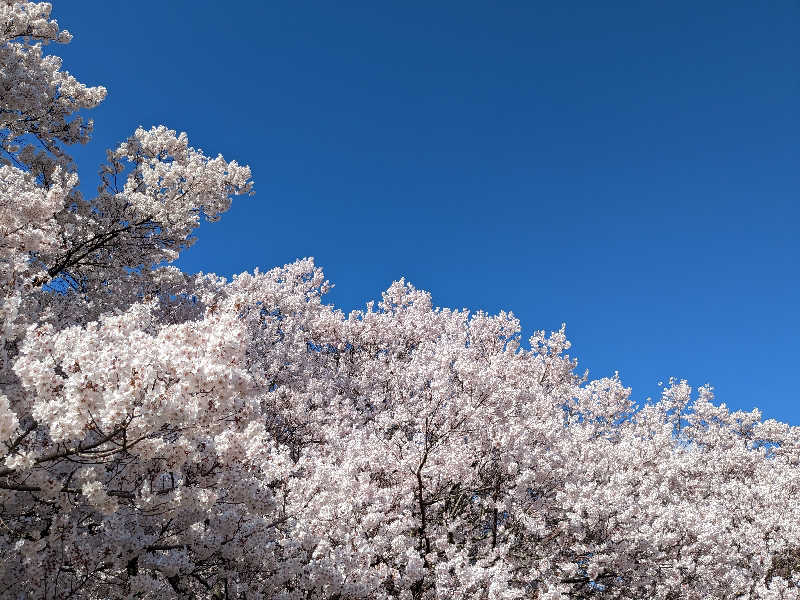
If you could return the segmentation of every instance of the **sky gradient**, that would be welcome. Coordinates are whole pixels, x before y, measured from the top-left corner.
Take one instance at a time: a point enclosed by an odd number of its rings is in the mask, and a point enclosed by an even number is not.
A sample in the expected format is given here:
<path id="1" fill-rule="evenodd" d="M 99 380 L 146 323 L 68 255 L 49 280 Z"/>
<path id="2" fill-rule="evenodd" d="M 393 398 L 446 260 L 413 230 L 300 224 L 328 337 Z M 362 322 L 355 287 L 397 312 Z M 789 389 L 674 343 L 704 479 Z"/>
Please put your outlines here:
<path id="1" fill-rule="evenodd" d="M 96 140 L 75 152 L 85 193 L 93 193 L 105 148 L 115 146 L 138 126 L 162 125 L 188 133 L 191 145 L 252 166 L 257 196 L 238 199 L 219 223 L 201 226 L 198 241 L 177 263 L 183 270 L 232 274 L 313 256 L 335 286 L 327 300 L 346 311 L 362 307 L 401 276 L 432 293 L 434 305 L 490 311 L 510 310 L 522 320 L 524 340 L 536 329 L 557 329 L 564 321 L 580 368 L 599 378 L 617 371 L 638 402 L 659 394 L 658 382 L 673 376 L 715 386 L 717 400 L 737 409 L 761 408 L 765 416 L 800 426 L 799 349 L 800 125 L 800 6 L 794 1 L 638 3 L 451 2 L 169 1 L 55 1 L 53 16 L 76 36 L 70 45 L 55 49 L 79 80 L 108 87 L 108 98 L 93 114 Z"/>

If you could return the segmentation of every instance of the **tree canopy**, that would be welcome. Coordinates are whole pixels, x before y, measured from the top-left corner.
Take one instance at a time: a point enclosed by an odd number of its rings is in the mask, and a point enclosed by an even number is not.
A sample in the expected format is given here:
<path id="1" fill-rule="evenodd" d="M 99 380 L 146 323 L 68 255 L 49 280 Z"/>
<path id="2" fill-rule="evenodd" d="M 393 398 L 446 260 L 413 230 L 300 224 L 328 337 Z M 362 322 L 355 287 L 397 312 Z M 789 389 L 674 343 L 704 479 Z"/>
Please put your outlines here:
<path id="1" fill-rule="evenodd" d="M 201 219 L 215 220 L 229 208 L 233 196 L 253 192 L 249 168 L 191 147 L 186 136 L 162 126 L 137 130 L 106 156 L 95 197 L 83 198 L 68 146 L 87 142 L 93 125 L 79 114 L 103 101 L 106 89 L 79 83 L 44 46 L 72 39 L 51 17 L 49 4 L 4 0 L 0 2 L 0 323 L 0 598 L 404 599 L 715 598 L 797 599 L 800 585 L 800 429 L 716 404 L 709 386 L 694 392 L 685 381 L 671 380 L 658 401 L 637 406 L 617 376 L 592 380 L 577 375 L 564 330 L 536 333 L 523 348 L 517 318 L 433 307 L 431 296 L 401 279 L 391 285 L 378 304 L 347 314 L 322 301 L 330 285 L 312 259 L 226 279 L 210 274 L 189 275 L 169 265 L 188 246 Z"/>

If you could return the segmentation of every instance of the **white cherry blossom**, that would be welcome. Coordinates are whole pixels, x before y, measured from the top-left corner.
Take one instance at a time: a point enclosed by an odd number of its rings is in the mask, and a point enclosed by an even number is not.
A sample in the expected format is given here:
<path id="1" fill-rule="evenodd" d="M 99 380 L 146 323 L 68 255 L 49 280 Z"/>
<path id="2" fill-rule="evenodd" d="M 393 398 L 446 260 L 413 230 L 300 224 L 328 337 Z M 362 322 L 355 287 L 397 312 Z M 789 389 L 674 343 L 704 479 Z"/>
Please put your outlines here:
<path id="1" fill-rule="evenodd" d="M 788 600 L 800 596 L 800 428 L 715 404 L 712 389 L 670 379 L 658 401 L 636 405 L 618 375 L 592 380 L 577 375 L 565 330 L 535 333 L 523 347 L 520 323 L 510 311 L 493 315 L 435 307 L 431 295 L 400 279 L 378 301 L 347 315 L 324 301 L 330 285 L 312 258 L 226 280 L 213 274 L 188 275 L 169 265 L 190 243 L 200 219 L 217 220 L 235 196 L 252 192 L 249 168 L 191 147 L 186 135 L 162 127 L 140 128 L 107 155 L 95 198 L 82 198 L 66 146 L 87 140 L 91 128 L 74 113 L 100 103 L 106 90 L 78 83 L 43 46 L 71 39 L 50 17 L 50 4 L 2 0 L 0 148 L 6 161 L 0 174 L 0 598 L 403 599 L 465 599 L 654 598 L 662 600 L 721 598 Z M 46 149 L 35 153 L 22 142 L 33 134 Z"/>

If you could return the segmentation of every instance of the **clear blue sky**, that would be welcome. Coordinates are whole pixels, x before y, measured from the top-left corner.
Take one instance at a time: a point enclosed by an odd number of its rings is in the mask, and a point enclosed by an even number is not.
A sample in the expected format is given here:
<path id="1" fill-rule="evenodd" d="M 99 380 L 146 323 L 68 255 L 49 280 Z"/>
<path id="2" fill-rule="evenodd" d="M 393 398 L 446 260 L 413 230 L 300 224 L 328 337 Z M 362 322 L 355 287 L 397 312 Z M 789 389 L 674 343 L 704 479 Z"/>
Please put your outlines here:
<path id="1" fill-rule="evenodd" d="M 201 227 L 199 241 L 178 263 L 184 270 L 230 274 L 314 256 L 336 287 L 328 299 L 346 311 L 360 307 L 402 276 L 432 293 L 435 305 L 512 311 L 522 319 L 525 339 L 536 329 L 555 329 L 564 321 L 580 366 L 596 378 L 618 370 L 638 401 L 659 394 L 657 382 L 672 376 L 715 385 L 718 401 L 800 425 L 799 363 L 800 155 L 800 5 L 792 0 L 764 2 L 466 2 L 146 1 L 57 0 L 53 15 L 76 36 L 71 45 L 58 49 L 68 69 L 85 82 L 107 85 L 110 96 L 96 112 L 96 141 L 78 153 L 84 190 L 93 191 L 104 148 L 115 145 L 138 125 L 164 124 L 188 132 L 192 145 L 251 164 L 258 195 L 239 200 L 220 223 Z"/>

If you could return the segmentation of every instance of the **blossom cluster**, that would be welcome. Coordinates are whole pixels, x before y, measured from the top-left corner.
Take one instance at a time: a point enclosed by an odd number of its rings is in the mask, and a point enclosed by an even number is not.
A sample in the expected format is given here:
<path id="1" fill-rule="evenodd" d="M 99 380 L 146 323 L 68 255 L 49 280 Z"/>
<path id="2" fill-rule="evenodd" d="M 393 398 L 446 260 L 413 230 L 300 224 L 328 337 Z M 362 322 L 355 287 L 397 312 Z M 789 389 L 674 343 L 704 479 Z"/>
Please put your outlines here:
<path id="1" fill-rule="evenodd" d="M 377 302 L 347 314 L 324 302 L 330 285 L 312 258 L 227 279 L 211 274 L 188 275 L 171 266 L 202 218 L 217 220 L 234 196 L 252 192 L 249 168 L 190 147 L 187 137 L 163 127 L 141 128 L 108 155 L 96 197 L 86 200 L 74 190 L 78 179 L 60 146 L 83 141 L 89 132 L 73 113 L 100 101 L 104 92 L 59 75 L 60 61 L 41 53 L 46 41 L 66 42 L 45 3 L 1 0 L 4 41 L 0 56 L 4 111 L 51 119 L 25 132 L 0 119 L 8 164 L 0 168 L 0 591 L 1 598 L 254 598 L 291 600 L 656 598 L 660 600 L 722 598 L 789 600 L 800 596 L 800 428 L 715 404 L 712 389 L 670 379 L 660 399 L 637 405 L 617 375 L 593 380 L 578 376 L 565 331 L 537 332 L 523 346 L 520 322 L 510 313 L 488 314 L 434 307 L 431 295 L 400 279 Z M 38 159 L 10 141 L 33 132 L 50 141 Z M 43 91 L 27 97 L 34 79 Z"/>

